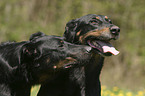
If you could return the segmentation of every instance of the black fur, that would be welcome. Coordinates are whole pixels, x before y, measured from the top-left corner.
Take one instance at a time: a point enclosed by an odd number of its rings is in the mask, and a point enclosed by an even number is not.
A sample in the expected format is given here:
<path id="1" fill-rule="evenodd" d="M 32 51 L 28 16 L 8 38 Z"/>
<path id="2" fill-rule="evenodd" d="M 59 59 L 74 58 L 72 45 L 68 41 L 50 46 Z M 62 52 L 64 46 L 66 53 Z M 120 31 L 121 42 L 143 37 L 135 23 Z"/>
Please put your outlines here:
<path id="1" fill-rule="evenodd" d="M 59 79 L 61 80 L 66 78 L 63 78 L 63 74 L 67 74 L 71 68 L 76 67 L 82 66 L 83 64 L 81 63 L 85 63 L 90 57 L 89 51 L 90 52 L 91 51 L 91 47 L 87 46 L 82 46 L 71 44 L 67 42 L 64 41 L 61 37 L 53 36 L 42 36 L 38 33 L 40 36 L 36 35 L 37 33 L 33 35 L 32 35 L 30 41 L 21 42 L 17 43 L 16 42 L 12 43 L 3 44 L 0 48 L 0 76 L 0 96 L 29 96 L 31 87 L 32 86 L 36 84 L 45 84 L 45 82 L 53 82 L 53 80 Z"/>

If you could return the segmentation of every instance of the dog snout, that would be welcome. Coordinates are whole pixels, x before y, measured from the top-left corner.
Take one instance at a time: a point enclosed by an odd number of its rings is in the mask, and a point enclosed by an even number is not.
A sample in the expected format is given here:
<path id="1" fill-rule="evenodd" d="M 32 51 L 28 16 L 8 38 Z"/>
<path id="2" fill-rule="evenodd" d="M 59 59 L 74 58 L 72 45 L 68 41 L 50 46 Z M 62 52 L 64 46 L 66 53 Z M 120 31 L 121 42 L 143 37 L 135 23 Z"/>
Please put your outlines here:
<path id="1" fill-rule="evenodd" d="M 111 33 L 114 35 L 119 35 L 120 31 L 120 28 L 117 26 L 112 26 L 110 29 Z"/>

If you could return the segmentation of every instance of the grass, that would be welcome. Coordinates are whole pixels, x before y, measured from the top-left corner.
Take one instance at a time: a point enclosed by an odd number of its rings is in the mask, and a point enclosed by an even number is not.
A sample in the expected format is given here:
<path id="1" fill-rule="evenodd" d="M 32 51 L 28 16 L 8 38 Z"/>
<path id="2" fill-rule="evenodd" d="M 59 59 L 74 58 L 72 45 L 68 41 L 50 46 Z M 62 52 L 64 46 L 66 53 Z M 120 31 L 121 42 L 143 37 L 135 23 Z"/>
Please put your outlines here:
<path id="1" fill-rule="evenodd" d="M 41 86 L 42 85 L 35 85 L 37 86 L 33 86 L 31 89 L 31 95 L 29 96 L 37 96 L 37 94 Z"/>
<path id="2" fill-rule="evenodd" d="M 109 88 L 106 86 L 102 86 L 102 93 L 101 91 L 102 96 L 145 96 L 145 89 L 137 91 L 136 92 L 127 90 L 121 89 L 117 87 Z"/>
<path id="3" fill-rule="evenodd" d="M 120 88 L 115 86 L 116 87 L 110 88 L 106 86 L 104 85 L 103 84 L 101 93 L 102 95 L 100 96 L 145 96 L 145 89 L 137 91 L 136 92 L 127 90 L 121 89 Z M 40 88 L 40 85 L 39 85 L 32 87 L 31 92 L 31 96 L 37 96 L 37 94 Z"/>

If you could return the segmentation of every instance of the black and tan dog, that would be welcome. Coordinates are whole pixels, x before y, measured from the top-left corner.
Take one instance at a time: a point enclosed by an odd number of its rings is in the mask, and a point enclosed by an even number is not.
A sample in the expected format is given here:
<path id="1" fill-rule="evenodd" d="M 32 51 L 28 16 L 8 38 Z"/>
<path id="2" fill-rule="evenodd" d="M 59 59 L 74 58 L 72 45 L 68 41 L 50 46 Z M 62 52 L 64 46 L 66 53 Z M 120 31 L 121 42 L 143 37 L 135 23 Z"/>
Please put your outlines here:
<path id="1" fill-rule="evenodd" d="M 56 91 L 59 88 L 57 87 L 53 88 L 53 90 L 51 91 L 49 90 L 48 92 L 47 88 L 50 89 L 50 83 L 46 85 L 41 88 L 39 96 L 100 96 L 101 94 L 101 88 L 100 79 L 99 81 L 101 70 L 103 66 L 104 57 L 107 56 L 116 55 L 119 53 L 110 43 L 109 44 L 110 40 L 114 40 L 118 39 L 120 31 L 120 28 L 112 23 L 110 19 L 106 16 L 93 14 L 91 14 L 69 21 L 66 25 L 66 27 L 64 35 L 65 40 L 71 43 L 77 44 L 80 45 L 88 45 L 92 47 L 94 51 L 92 58 L 86 66 L 80 68 L 79 70 L 76 68 L 73 69 L 74 72 L 73 75 L 75 79 L 70 79 L 69 85 L 75 87 L 66 87 L 64 86 L 62 87 L 65 91 L 62 92 L 61 95 L 52 95 L 52 92 Z M 57 86 L 55 83 L 51 86 Z M 72 93 L 70 94 L 68 95 L 68 93 Z M 75 80 L 75 84 L 74 82 Z"/>
<path id="2" fill-rule="evenodd" d="M 44 84 L 47 80 L 47 82 L 51 82 L 56 78 L 61 80 L 63 79 L 64 80 L 68 78 L 63 78 L 62 79 L 63 75 L 68 74 L 68 72 L 71 68 L 81 66 L 91 57 L 90 52 L 92 48 L 88 46 L 84 46 L 76 45 L 66 42 L 61 38 L 63 37 L 51 36 L 44 36 L 42 33 L 38 32 L 40 33 L 33 34 L 30 41 L 23 42 L 17 43 L 6 43 L 0 46 L 0 52 L 1 50 L 0 57 L 0 70 L 1 68 L 0 75 L 0 96 L 29 96 L 31 87 L 32 86 L 36 84 Z M 10 64 L 13 63 L 15 64 Z"/>

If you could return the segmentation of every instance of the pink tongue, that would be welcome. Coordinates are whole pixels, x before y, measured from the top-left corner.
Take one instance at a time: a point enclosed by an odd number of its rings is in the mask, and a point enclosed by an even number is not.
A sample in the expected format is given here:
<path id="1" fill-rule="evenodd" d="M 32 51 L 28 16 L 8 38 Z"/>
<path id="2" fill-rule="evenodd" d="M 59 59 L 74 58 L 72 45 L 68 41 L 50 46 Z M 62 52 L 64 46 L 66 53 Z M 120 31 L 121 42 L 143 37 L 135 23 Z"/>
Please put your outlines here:
<path id="1" fill-rule="evenodd" d="M 108 53 L 107 52 L 112 54 L 115 55 L 119 54 L 119 50 L 118 52 L 109 42 L 97 41 L 95 41 L 101 45 L 104 53 Z"/>
<path id="2" fill-rule="evenodd" d="M 114 55 L 118 55 L 119 54 L 119 50 L 118 52 L 114 47 L 105 46 L 101 47 L 103 48 L 103 52 L 106 53 L 108 52 L 113 54 Z"/>

